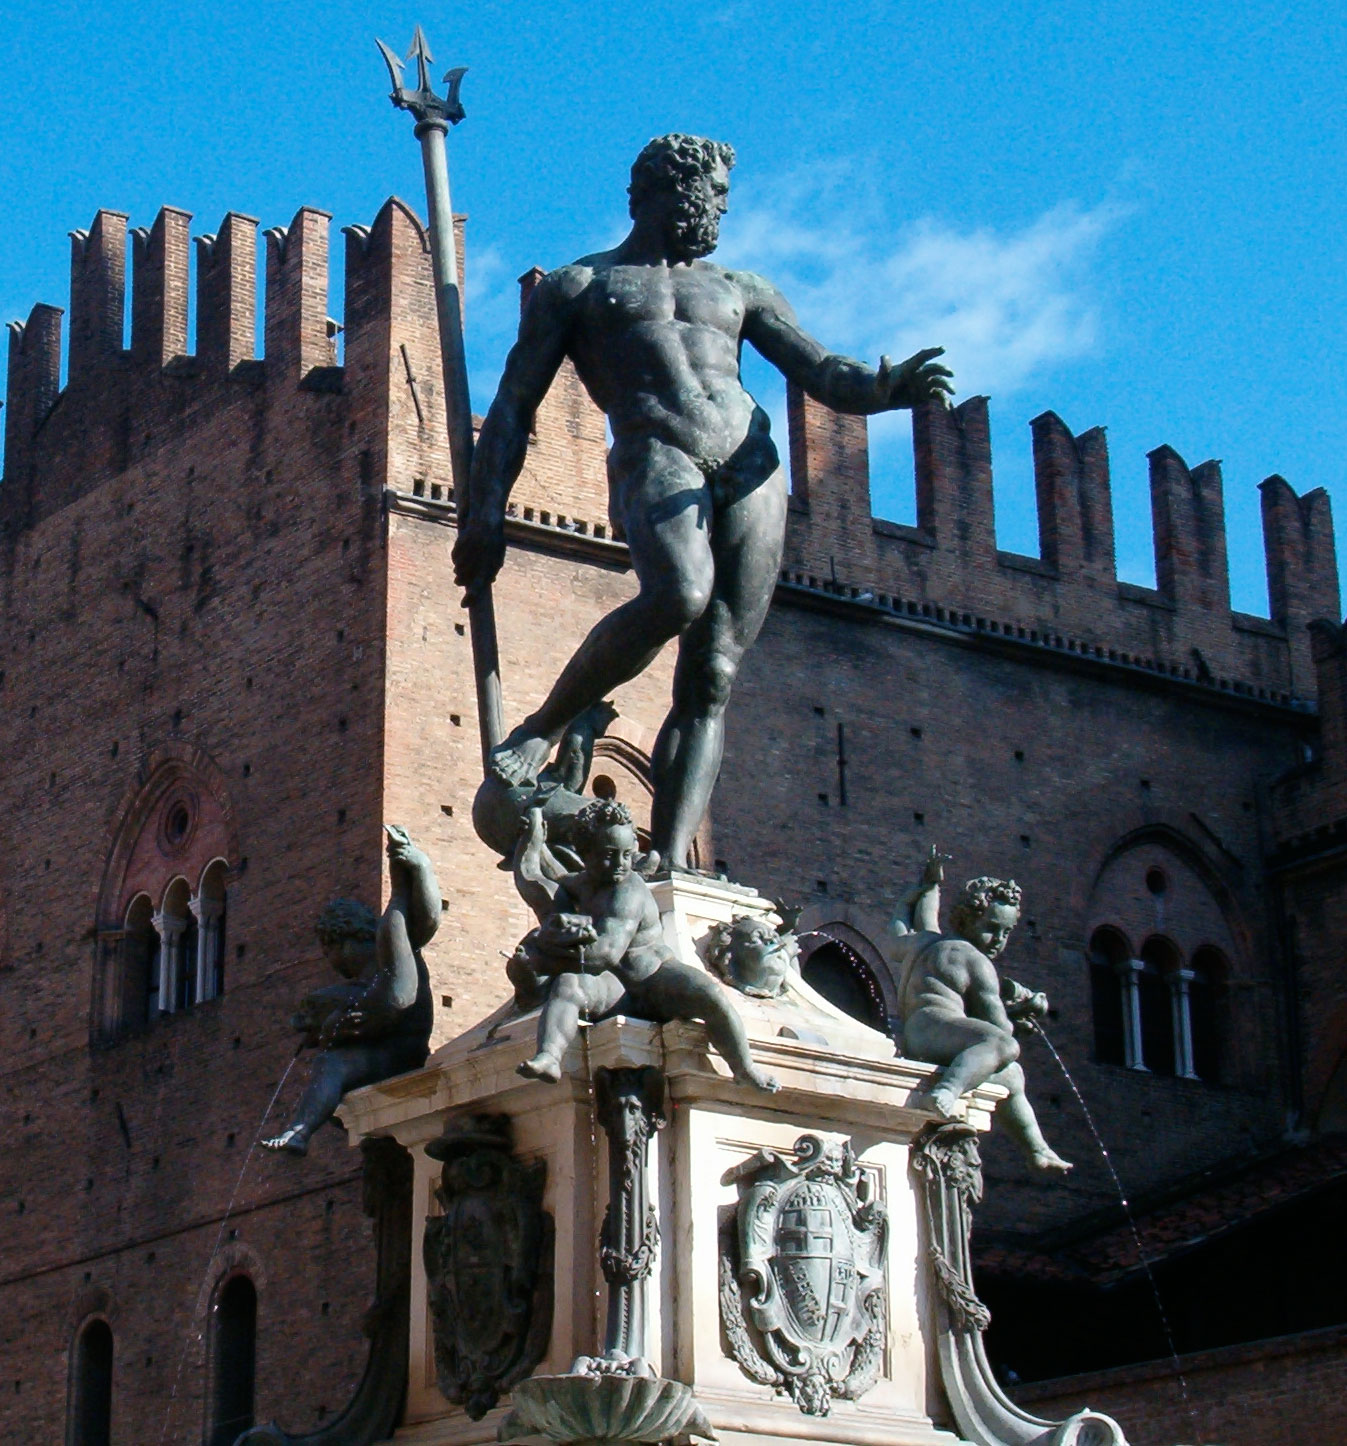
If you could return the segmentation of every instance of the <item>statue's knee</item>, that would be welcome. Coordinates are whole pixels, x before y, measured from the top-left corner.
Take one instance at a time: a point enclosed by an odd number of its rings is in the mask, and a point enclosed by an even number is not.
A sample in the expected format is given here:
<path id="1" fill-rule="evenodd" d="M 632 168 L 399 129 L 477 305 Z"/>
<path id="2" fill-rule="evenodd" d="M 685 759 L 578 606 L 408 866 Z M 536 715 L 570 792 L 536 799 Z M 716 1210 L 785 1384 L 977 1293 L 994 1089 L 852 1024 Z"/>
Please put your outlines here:
<path id="1" fill-rule="evenodd" d="M 1002 1051 L 1002 1059 L 1003 1067 L 1010 1065 L 1019 1059 L 1021 1051 L 1019 1041 L 1012 1035 L 1005 1035 Z"/>
<path id="2" fill-rule="evenodd" d="M 663 586 L 647 595 L 652 629 L 669 638 L 679 635 L 701 617 L 709 604 L 712 588 L 711 579 L 684 575 L 671 579 Z"/>
<path id="3" fill-rule="evenodd" d="M 578 1008 L 583 1008 L 586 1002 L 583 989 L 577 977 L 570 975 L 562 975 L 557 978 L 552 987 L 551 997 L 558 1002 Z"/>
<path id="4" fill-rule="evenodd" d="M 695 684 L 698 700 L 707 711 L 714 713 L 723 712 L 728 704 L 738 669 L 738 660 L 718 651 L 710 654 L 696 664 Z"/>

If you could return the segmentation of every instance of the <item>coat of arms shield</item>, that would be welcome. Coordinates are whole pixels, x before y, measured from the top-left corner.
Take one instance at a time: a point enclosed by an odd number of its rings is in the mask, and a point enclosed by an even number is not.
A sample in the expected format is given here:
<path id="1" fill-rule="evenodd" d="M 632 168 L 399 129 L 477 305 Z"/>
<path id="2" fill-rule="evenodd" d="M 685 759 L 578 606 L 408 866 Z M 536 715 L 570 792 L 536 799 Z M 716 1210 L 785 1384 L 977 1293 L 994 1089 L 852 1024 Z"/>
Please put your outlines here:
<path id="1" fill-rule="evenodd" d="M 512 1156 L 510 1122 L 507 1116 L 477 1116 L 451 1127 L 444 1136 L 427 1147 L 427 1153 L 444 1162 L 437 1194 L 443 1213 L 426 1221 L 424 1255 L 434 1336 L 437 1385 L 448 1400 L 465 1405 L 468 1416 L 479 1420 L 511 1386 L 529 1375 L 545 1352 L 551 1326 L 553 1221 L 541 1208 L 547 1168 L 543 1162 L 523 1163 Z"/>
<path id="2" fill-rule="evenodd" d="M 726 1173 L 722 1182 L 738 1186 L 739 1202 L 721 1237 L 721 1314 L 731 1351 L 749 1377 L 789 1394 L 804 1413 L 826 1415 L 833 1398 L 855 1399 L 871 1388 L 878 1374 L 884 1338 L 886 1222 L 883 1206 L 873 1200 L 849 1142 L 834 1143 L 806 1134 L 795 1143 L 794 1158 L 766 1149 Z"/>

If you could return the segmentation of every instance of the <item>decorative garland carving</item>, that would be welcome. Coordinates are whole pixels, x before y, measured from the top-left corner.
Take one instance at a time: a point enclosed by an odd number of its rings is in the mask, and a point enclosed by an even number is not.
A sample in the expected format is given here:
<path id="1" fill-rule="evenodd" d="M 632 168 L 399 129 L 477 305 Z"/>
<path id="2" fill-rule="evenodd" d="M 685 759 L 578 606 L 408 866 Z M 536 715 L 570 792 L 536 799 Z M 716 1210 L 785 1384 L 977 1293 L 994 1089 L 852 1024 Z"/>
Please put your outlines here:
<path id="1" fill-rule="evenodd" d="M 1110 1417 L 1085 1409 L 1058 1423 L 1039 1418 L 1024 1411 L 1006 1396 L 993 1377 L 981 1338 L 992 1317 L 974 1291 L 969 1248 L 973 1206 L 982 1199 L 983 1181 L 975 1131 L 969 1125 L 955 1122 L 929 1126 L 913 1144 L 910 1159 L 924 1208 L 927 1259 L 942 1307 L 937 1340 L 941 1377 L 961 1438 L 978 1446 L 1127 1446 L 1123 1431 Z"/>
<path id="2" fill-rule="evenodd" d="M 928 1186 L 923 1193 L 928 1230 L 927 1257 L 931 1264 L 937 1289 L 948 1310 L 952 1327 L 965 1331 L 984 1331 L 991 1322 L 990 1310 L 977 1296 L 970 1279 L 951 1262 L 941 1245 L 935 1210 L 937 1191 L 942 1186 L 953 1192 L 960 1203 L 963 1224 L 962 1247 L 966 1259 L 971 1231 L 971 1206 L 982 1201 L 983 1180 L 976 1136 L 968 1127 L 953 1124 L 924 1135 L 912 1152 L 912 1167 Z"/>

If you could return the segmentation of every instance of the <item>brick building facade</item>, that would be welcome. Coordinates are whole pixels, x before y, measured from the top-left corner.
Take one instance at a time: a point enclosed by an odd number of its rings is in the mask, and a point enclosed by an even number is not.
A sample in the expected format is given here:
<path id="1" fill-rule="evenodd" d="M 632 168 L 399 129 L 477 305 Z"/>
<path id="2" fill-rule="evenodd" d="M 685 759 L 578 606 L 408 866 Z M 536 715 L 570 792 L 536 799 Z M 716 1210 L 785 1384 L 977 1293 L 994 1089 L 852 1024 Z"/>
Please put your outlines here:
<path id="1" fill-rule="evenodd" d="M 11 331 L 0 549 L 0 1034 L 4 1115 L 15 1143 L 0 1180 L 0 1394 L 7 1440 L 49 1442 L 110 1391 L 113 1439 L 221 1440 L 233 1399 L 214 1350 L 230 1281 L 255 1291 L 256 1418 L 312 1430 L 337 1411 L 360 1375 L 374 1260 L 355 1158 L 331 1129 L 303 1163 L 250 1150 L 298 1092 L 289 1015 L 302 992 L 325 979 L 312 922 L 333 895 L 382 900 L 381 822 L 402 823 L 434 858 L 447 910 L 430 949 L 439 1043 L 480 1018 L 506 994 L 499 956 L 528 926 L 527 912 L 470 827 L 480 759 L 469 645 L 448 562 L 454 524 L 428 248 L 417 217 L 392 200 L 369 227 L 347 226 L 342 329 L 328 318 L 329 217 L 308 207 L 266 236 L 263 356 L 254 357 L 257 222 L 235 213 L 192 247 L 187 214 L 167 207 L 147 232 L 108 210 L 73 238 L 67 385 L 60 387 L 63 313 L 42 305 Z M 1247 1159 L 1283 1178 L 1288 1133 L 1347 1126 L 1347 998 L 1339 969 L 1347 694 L 1329 501 L 1272 477 L 1262 487 L 1272 618 L 1230 612 L 1219 466 L 1151 453 L 1157 588 L 1117 581 L 1105 437 L 1044 415 L 1032 423 L 1042 557 L 996 549 L 986 400 L 915 415 L 916 527 L 871 516 L 865 422 L 788 397 L 792 504 L 777 600 L 731 704 L 724 773 L 698 846 L 699 862 L 800 906 L 806 971 L 821 986 L 880 1021 L 895 1012 L 885 944 L 891 904 L 932 842 L 956 856 L 953 873 L 1014 875 L 1026 891 L 1009 971 L 1051 995 L 1050 1031 L 1142 1215 L 1194 1198 Z M 509 716 L 533 706 L 592 621 L 634 590 L 623 544 L 608 518 L 603 420 L 567 366 L 543 406 L 513 505 L 496 605 Z M 1047 1135 L 1078 1166 L 1067 1185 L 1040 1183 L 994 1138 L 977 1240 L 1010 1320 L 1064 1269 L 1078 1300 L 1103 1287 L 1078 1260 L 1117 1227 L 1117 1192 L 1072 1087 L 1044 1048 L 1031 1041 L 1025 1057 Z M 649 806 L 648 757 L 672 681 L 670 653 L 623 691 L 594 768 L 640 814 Z M 1082 1358 L 1019 1359 L 1008 1335 L 1002 1365 L 1025 1377 L 1114 1364 L 1117 1336 L 1105 1323 Z M 1142 1441 L 1168 1377 L 1134 1368 L 1115 1408 Z M 1263 1372 L 1332 1374 L 1342 1340 L 1331 1332 Z M 1227 1399 L 1239 1387 L 1216 1366 L 1194 1375 Z M 188 355 L 187 299 L 195 270 L 196 351 Z M 131 346 L 122 348 L 130 249 Z"/>

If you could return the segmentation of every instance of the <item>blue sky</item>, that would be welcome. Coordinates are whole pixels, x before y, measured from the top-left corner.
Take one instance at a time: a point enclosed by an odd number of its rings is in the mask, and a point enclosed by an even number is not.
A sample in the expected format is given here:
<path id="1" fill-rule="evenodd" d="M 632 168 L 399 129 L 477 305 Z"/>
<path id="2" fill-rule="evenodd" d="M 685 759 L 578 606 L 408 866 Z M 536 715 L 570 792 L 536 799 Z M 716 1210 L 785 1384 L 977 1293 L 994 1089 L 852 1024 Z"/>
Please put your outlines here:
<path id="1" fill-rule="evenodd" d="M 1344 30 L 1323 7 L 1079 3 L 929 6 L 870 3 L 535 3 L 451 5 L 91 3 L 81 7 L 11 0 L 0 36 L 0 167 L 6 216 L 0 236 L 0 319 L 25 317 L 33 301 L 67 302 L 68 230 L 86 225 L 99 204 L 128 211 L 140 226 L 166 201 L 194 212 L 194 231 L 213 231 L 228 208 L 283 225 L 302 203 L 334 212 L 334 226 L 369 221 L 390 192 L 423 207 L 419 162 L 409 120 L 391 109 L 375 34 L 402 50 L 420 19 L 441 68 L 465 63 L 467 120 L 451 137 L 454 207 L 470 212 L 469 350 L 476 407 L 488 402 L 516 317 L 514 278 L 533 263 L 551 267 L 622 234 L 627 167 L 649 136 L 678 128 L 729 139 L 740 154 L 722 252 L 783 285 L 807 326 L 831 346 L 867 358 L 944 342 L 960 393 L 991 396 L 1000 546 L 1036 552 L 1028 420 L 1051 407 L 1075 430 L 1107 425 L 1112 456 L 1120 575 L 1143 583 L 1153 578 L 1145 452 L 1167 441 L 1191 463 L 1224 460 L 1234 606 L 1266 612 L 1256 483 L 1276 470 L 1298 490 L 1335 485 L 1347 441 L 1347 148 L 1344 144 Z M 876 427 L 875 510 L 900 521 L 913 518 L 911 463 L 901 423 Z M 781 396 L 763 367 L 749 372 L 772 409 Z"/>

